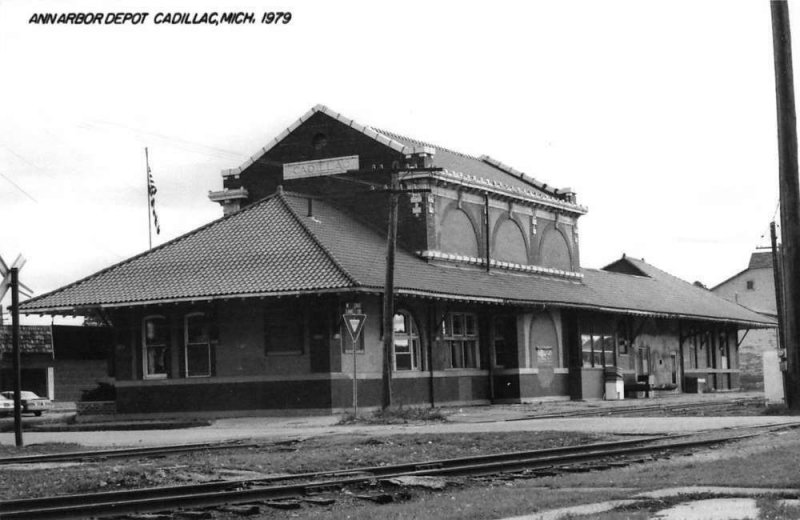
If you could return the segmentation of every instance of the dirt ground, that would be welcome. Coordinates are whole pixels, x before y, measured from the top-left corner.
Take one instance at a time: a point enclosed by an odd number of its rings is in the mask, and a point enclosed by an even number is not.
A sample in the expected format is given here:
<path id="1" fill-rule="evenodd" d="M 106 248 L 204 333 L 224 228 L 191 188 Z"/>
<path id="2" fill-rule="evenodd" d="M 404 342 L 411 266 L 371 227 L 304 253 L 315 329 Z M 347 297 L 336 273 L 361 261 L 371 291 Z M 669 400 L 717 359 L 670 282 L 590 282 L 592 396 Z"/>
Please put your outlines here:
<path id="1" fill-rule="evenodd" d="M 568 445 L 631 437 L 631 433 L 709 429 L 760 423 L 797 423 L 798 418 L 765 416 L 763 407 L 755 405 L 730 409 L 728 417 L 701 415 L 696 411 L 679 413 L 675 416 L 526 419 L 532 410 L 524 407 L 449 410 L 447 423 L 407 424 L 384 426 L 336 426 L 334 418 L 226 419 L 208 427 L 174 432 L 183 434 L 183 442 L 193 442 L 191 431 L 237 432 L 236 439 L 266 423 L 272 425 L 268 435 L 253 436 L 248 447 L 133 460 L 113 460 L 79 464 L 21 465 L 4 466 L 0 476 L 0 499 L 79 493 L 221 480 L 232 480 L 287 473 L 340 469 Z M 795 471 L 800 464 L 800 431 L 790 430 L 712 450 L 698 450 L 690 455 L 622 468 L 533 479 L 510 477 L 446 479 L 443 490 L 378 482 L 322 497 L 323 501 L 295 503 L 292 509 L 277 509 L 263 504 L 208 513 L 214 518 L 334 518 L 502 518 L 583 503 L 628 499 L 638 492 L 680 485 L 712 485 L 779 488 L 799 486 Z M 107 432 L 74 432 L 84 440 L 82 444 L 43 442 L 18 449 L 6 442 L 0 446 L 0 456 L 86 449 L 83 445 L 103 436 L 118 440 L 118 434 L 134 434 L 148 439 L 161 438 L 162 432 Z M 670 499 L 659 499 L 620 513 L 605 513 L 603 518 L 649 518 L 655 507 L 670 503 Z M 764 508 L 781 519 L 782 505 L 772 500 Z M 63 433 L 53 433 L 56 439 L 64 437 Z M 548 431 L 547 425 L 560 427 Z"/>

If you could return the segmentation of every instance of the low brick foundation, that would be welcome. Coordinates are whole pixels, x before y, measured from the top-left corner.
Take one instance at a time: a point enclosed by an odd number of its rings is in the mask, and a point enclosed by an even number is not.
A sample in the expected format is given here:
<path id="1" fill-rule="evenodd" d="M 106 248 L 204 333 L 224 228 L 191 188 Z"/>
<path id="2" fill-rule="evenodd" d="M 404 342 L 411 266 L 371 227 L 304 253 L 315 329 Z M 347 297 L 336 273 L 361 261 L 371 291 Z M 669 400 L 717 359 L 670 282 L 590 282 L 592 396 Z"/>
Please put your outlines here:
<path id="1" fill-rule="evenodd" d="M 116 401 L 79 401 L 75 403 L 78 415 L 112 415 L 116 414 Z"/>

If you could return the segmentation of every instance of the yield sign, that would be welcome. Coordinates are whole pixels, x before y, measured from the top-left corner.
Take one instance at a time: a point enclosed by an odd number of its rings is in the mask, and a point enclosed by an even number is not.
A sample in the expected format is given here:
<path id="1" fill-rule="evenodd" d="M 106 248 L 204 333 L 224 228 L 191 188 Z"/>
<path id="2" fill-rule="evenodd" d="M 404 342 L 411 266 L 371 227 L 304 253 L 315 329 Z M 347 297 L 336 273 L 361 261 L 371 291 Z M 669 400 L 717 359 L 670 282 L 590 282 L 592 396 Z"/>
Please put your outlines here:
<path id="1" fill-rule="evenodd" d="M 364 314 L 343 314 L 344 321 L 347 329 L 351 336 L 354 344 L 357 341 L 364 326 L 365 321 L 367 316 Z"/>

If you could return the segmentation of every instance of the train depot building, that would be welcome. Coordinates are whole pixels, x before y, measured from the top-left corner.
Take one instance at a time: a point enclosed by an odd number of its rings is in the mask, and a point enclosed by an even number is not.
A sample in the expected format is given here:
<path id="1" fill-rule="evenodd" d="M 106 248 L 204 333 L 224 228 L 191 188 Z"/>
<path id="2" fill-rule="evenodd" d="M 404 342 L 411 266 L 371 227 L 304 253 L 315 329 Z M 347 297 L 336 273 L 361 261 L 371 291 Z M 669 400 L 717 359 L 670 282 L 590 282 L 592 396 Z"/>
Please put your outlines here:
<path id="1" fill-rule="evenodd" d="M 52 292 L 24 302 L 20 309 L 29 314 L 84 314 L 98 317 L 113 326 L 112 362 L 119 413 L 329 413 L 351 407 L 354 366 L 357 377 L 359 406 L 380 406 L 383 334 L 392 334 L 391 373 L 393 404 L 426 405 L 512 403 L 550 399 L 616 399 L 648 392 L 689 392 L 738 389 L 739 383 L 737 331 L 775 326 L 773 320 L 672 276 L 641 260 L 624 256 L 601 270 L 580 267 L 578 219 L 587 212 L 572 191 L 546 185 L 488 156 L 473 157 L 357 123 L 321 105 L 312 109 L 240 167 L 223 171 L 223 188 L 208 197 L 222 206 L 225 216 L 167 243 Z M 381 329 L 386 265 L 389 189 L 393 174 L 400 180 L 393 331 Z M 358 303 L 367 317 L 361 338 L 353 345 L 341 317 L 347 306 Z"/>

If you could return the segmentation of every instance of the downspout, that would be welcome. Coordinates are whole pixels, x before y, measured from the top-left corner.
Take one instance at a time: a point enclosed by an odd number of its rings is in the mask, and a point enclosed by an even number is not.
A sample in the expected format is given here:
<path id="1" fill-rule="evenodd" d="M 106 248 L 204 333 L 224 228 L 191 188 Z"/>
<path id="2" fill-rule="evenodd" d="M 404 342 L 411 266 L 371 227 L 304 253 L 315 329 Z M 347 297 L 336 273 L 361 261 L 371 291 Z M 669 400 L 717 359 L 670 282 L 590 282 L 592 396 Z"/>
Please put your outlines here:
<path id="1" fill-rule="evenodd" d="M 435 331 L 434 327 L 436 307 L 435 301 L 428 309 L 428 330 L 427 353 L 429 377 L 428 379 L 429 385 L 429 395 L 431 408 L 435 408 L 434 379 L 433 350 L 433 342 L 435 338 Z"/>
<path id="2" fill-rule="evenodd" d="M 489 345 L 488 375 L 489 377 L 489 391 L 490 403 L 494 403 L 495 399 L 494 367 L 496 358 L 495 347 L 493 339 L 493 329 L 494 323 L 491 315 L 487 315 L 487 319 L 488 325 L 487 329 L 487 334 Z"/>
<path id="3" fill-rule="evenodd" d="M 485 248 L 486 272 L 490 272 L 490 262 L 491 258 L 490 251 L 490 230 L 489 207 L 489 196 L 488 192 L 484 192 L 484 224 Z"/>
<path id="4" fill-rule="evenodd" d="M 682 331 L 682 323 L 680 319 L 678 321 L 678 329 L 679 349 L 678 353 L 679 357 L 680 379 L 681 385 L 681 393 L 685 393 L 685 387 L 686 389 L 685 380 L 684 351 L 683 343 L 684 339 Z"/>
<path id="5" fill-rule="evenodd" d="M 487 316 L 488 325 L 487 336 L 489 343 L 488 375 L 489 379 L 489 392 L 490 402 L 494 403 L 495 397 L 494 372 L 494 360 L 495 362 L 492 328 L 493 325 L 491 316 Z M 486 273 L 491 272 L 490 261 L 491 263 L 490 246 L 491 243 L 490 230 L 489 196 L 488 192 L 484 192 L 484 225 L 485 245 Z"/>

